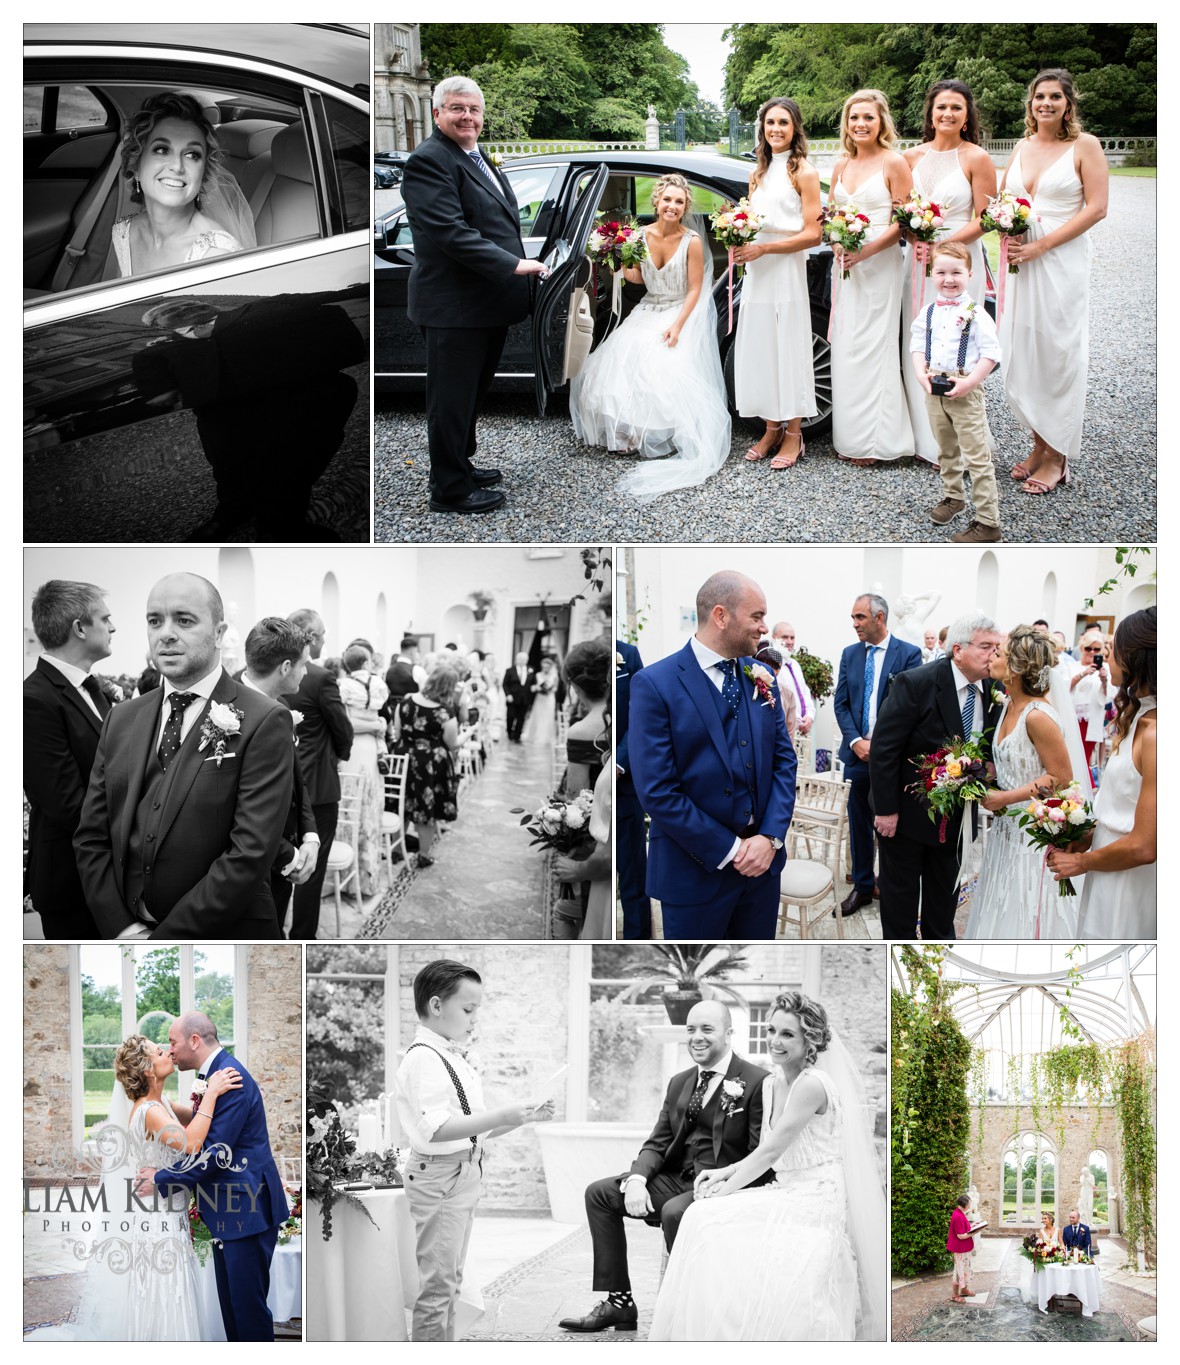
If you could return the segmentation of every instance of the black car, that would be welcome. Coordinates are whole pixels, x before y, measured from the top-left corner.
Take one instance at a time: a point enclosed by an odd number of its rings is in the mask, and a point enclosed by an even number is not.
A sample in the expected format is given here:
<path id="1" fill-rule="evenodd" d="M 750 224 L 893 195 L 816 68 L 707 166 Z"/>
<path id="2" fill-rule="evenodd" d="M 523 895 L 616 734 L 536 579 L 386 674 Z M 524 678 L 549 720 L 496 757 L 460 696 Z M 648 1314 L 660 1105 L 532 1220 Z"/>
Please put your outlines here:
<path id="1" fill-rule="evenodd" d="M 590 288 L 591 266 L 583 251 L 599 211 L 631 215 L 643 224 L 654 220 L 649 196 L 655 179 L 668 172 L 681 172 L 694 188 L 694 212 L 707 214 L 726 201 L 735 201 L 748 193 L 749 162 L 716 154 L 665 152 L 575 152 L 527 156 L 503 164 L 520 208 L 521 233 L 528 257 L 545 259 L 552 273 L 538 285 L 533 316 L 510 329 L 496 384 L 532 384 L 542 414 L 550 394 L 560 389 L 615 323 L 608 308 L 597 305 L 610 293 L 601 279 Z M 375 279 L 375 378 L 379 389 L 415 389 L 425 384 L 424 338 L 406 317 L 407 283 L 413 260 L 413 242 L 404 207 L 400 203 L 378 218 L 374 227 Z M 812 433 L 826 429 L 831 420 L 831 367 L 827 335 L 830 297 L 830 250 L 813 248 L 807 260 L 818 415 L 803 424 Z M 727 254 L 710 235 L 719 323 L 717 339 L 732 407 L 734 348 L 741 282 L 734 280 L 734 331 L 728 331 Z M 626 286 L 623 293 L 641 297 L 641 287 Z"/>
<path id="2" fill-rule="evenodd" d="M 114 487 L 128 522 L 149 494 L 145 481 L 177 464 L 178 450 L 201 450 L 195 423 L 180 394 L 142 384 L 146 348 L 205 338 L 228 313 L 282 325 L 329 311 L 352 336 L 337 356 L 367 351 L 371 219 L 370 56 L 368 31 L 344 25 L 271 24 L 92 24 L 26 25 L 25 29 L 23 218 L 25 537 L 32 540 L 170 538 L 163 510 L 142 538 L 92 519 Z M 111 224 L 131 210 L 119 152 L 129 120 L 151 94 L 181 90 L 195 97 L 216 129 L 225 161 L 252 207 L 257 248 L 122 278 L 111 247 Z M 368 366 L 342 360 L 362 389 L 350 422 L 367 409 Z M 193 520 L 191 509 L 176 509 L 174 530 Z"/>

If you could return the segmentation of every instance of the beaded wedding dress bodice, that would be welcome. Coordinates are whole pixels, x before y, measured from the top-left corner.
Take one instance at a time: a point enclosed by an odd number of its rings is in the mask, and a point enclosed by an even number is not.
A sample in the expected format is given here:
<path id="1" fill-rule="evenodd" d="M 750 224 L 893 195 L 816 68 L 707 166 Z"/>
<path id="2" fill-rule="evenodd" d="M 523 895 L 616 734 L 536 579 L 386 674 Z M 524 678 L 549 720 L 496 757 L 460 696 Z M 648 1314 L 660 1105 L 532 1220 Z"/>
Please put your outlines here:
<path id="1" fill-rule="evenodd" d="M 660 311 L 682 306 L 688 291 L 688 244 L 695 233 L 687 229 L 672 255 L 662 267 L 656 267 L 650 254 L 641 261 L 641 271 L 647 294 L 638 307 Z"/>

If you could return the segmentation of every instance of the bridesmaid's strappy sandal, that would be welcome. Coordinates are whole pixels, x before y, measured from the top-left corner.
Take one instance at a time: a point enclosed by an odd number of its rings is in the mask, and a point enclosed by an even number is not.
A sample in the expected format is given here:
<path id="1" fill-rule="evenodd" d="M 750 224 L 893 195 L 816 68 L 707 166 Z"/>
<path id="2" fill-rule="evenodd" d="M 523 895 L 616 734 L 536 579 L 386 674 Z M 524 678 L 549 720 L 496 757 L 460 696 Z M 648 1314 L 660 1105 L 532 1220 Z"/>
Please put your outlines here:
<path id="1" fill-rule="evenodd" d="M 1023 484 L 1023 492 L 1032 495 L 1044 495 L 1056 492 L 1062 484 L 1066 485 L 1070 484 L 1070 476 L 1068 460 L 1064 458 L 1064 467 L 1058 478 L 1054 482 L 1050 483 L 1036 475 L 1030 475 Z"/>
<path id="2" fill-rule="evenodd" d="M 745 458 L 746 462 L 760 462 L 774 455 L 781 444 L 784 430 L 783 424 L 767 422 L 765 435 L 771 435 L 775 438 L 765 451 L 759 451 L 757 442 L 746 451 Z"/>
<path id="3" fill-rule="evenodd" d="M 845 457 L 840 457 L 846 460 L 846 462 L 855 467 L 872 467 L 877 465 L 880 461 L 874 457 L 855 458 Z"/>
<path id="4" fill-rule="evenodd" d="M 770 466 L 771 470 L 781 470 L 793 467 L 805 455 L 805 443 L 801 432 L 797 433 L 788 432 L 779 451 L 772 460 Z M 792 458 L 784 454 L 785 443 L 793 436 L 797 437 L 799 444 L 797 453 Z"/>

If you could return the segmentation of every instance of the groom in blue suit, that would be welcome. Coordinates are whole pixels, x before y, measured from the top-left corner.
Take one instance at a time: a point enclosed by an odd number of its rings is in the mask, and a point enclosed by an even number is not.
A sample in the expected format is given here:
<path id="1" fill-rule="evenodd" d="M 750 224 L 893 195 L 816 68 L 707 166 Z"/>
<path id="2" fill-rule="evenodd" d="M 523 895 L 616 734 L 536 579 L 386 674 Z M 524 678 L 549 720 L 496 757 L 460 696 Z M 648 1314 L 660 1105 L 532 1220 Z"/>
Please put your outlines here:
<path id="1" fill-rule="evenodd" d="M 697 634 L 679 651 L 630 677 L 629 755 L 636 794 L 651 820 L 646 890 L 661 901 L 664 939 L 773 939 L 776 927 L 779 877 L 785 859 L 784 842 L 794 808 L 797 758 L 785 725 L 775 673 L 753 661 L 765 629 L 766 599 L 756 582 L 734 571 L 720 571 L 703 584 L 697 595 Z"/>
<path id="2" fill-rule="evenodd" d="M 834 714 L 842 738 L 839 753 L 850 786 L 848 807 L 853 889 L 841 904 L 841 913 L 846 916 L 872 905 L 874 898 L 874 838 L 870 791 L 869 760 L 872 732 L 891 677 L 922 665 L 921 648 L 888 633 L 888 601 L 873 592 L 856 598 L 852 608 L 852 623 L 859 641 L 843 650 L 834 700 Z"/>
<path id="3" fill-rule="evenodd" d="M 173 1168 L 149 1173 L 162 1195 L 178 1185 L 197 1192 L 200 1215 L 213 1234 L 216 1285 L 228 1341 L 274 1341 L 273 1320 L 267 1304 L 271 1264 L 279 1228 L 290 1212 L 270 1146 L 262 1097 L 257 1084 L 238 1060 L 221 1049 L 213 1022 L 201 1012 L 189 1012 L 175 1021 L 169 1032 L 170 1052 L 178 1068 L 197 1072 L 193 1095 L 195 1109 L 208 1075 L 232 1064 L 241 1074 L 243 1088 L 224 1092 L 218 1100 L 202 1152 L 188 1169 Z M 221 1165 L 217 1156 L 224 1147 L 229 1166 Z"/>

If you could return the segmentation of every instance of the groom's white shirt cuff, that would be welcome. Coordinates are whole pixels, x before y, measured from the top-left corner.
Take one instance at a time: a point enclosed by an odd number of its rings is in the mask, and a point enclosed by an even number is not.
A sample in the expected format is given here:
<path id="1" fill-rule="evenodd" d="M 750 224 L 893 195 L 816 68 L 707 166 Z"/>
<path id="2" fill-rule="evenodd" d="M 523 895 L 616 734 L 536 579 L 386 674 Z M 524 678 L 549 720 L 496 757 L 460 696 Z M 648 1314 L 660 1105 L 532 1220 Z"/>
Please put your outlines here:
<path id="1" fill-rule="evenodd" d="M 718 692 L 723 690 L 724 678 L 716 666 L 726 661 L 724 657 L 707 647 L 694 635 L 689 641 L 696 659 L 706 677 Z M 735 857 L 741 846 L 741 838 L 736 836 L 729 852 L 717 866 L 716 870 L 723 870 Z"/>

